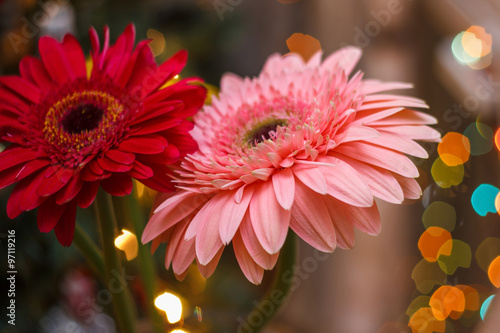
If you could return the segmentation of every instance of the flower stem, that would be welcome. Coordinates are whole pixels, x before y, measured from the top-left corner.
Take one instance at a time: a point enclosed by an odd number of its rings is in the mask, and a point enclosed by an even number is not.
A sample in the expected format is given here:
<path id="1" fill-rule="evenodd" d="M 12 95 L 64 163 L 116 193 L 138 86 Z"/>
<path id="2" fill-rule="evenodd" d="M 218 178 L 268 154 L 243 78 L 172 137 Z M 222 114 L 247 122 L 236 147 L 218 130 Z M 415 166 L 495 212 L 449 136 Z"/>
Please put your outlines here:
<path id="1" fill-rule="evenodd" d="M 75 245 L 85 257 L 96 274 L 104 281 L 105 277 L 105 265 L 102 252 L 96 245 L 93 241 L 81 226 L 77 222 L 75 226 L 74 241 Z"/>
<path id="2" fill-rule="evenodd" d="M 156 281 L 156 271 L 152 256 L 148 247 L 142 244 L 141 239 L 144 227 L 144 221 L 145 217 L 136 199 L 132 194 L 124 197 L 116 197 L 116 201 L 124 214 L 130 221 L 134 232 L 138 240 L 138 259 L 143 280 L 143 286 L 145 291 L 148 311 L 149 316 L 153 323 L 153 332 L 165 332 L 164 322 L 157 309 L 154 304 L 155 297 L 158 293 Z"/>
<path id="3" fill-rule="evenodd" d="M 289 232 L 285 242 L 281 250 L 279 260 L 275 272 L 273 282 L 266 294 L 254 308 L 247 318 L 247 321 L 248 326 L 253 328 L 256 333 L 260 332 L 271 318 L 277 313 L 281 306 L 285 301 L 290 291 L 293 279 L 289 277 L 295 275 L 295 267 L 297 251 L 296 250 L 296 238 L 294 232 Z M 252 316 L 253 313 L 262 313 L 261 308 L 266 308 L 266 314 L 261 324 L 256 327 L 254 323 L 248 321 Z M 269 306 L 270 303 L 274 306 Z"/>
<path id="4" fill-rule="evenodd" d="M 115 249 L 114 242 L 117 223 L 111 196 L 101 189 L 98 192 L 94 205 L 96 212 L 96 217 L 101 233 L 101 240 L 103 248 L 105 267 L 105 275 L 107 283 L 107 287 L 112 294 L 112 301 L 119 332 L 132 333 L 136 332 L 136 311 L 132 304 L 132 298 L 127 287 L 128 279 L 125 279 L 125 273 L 122 268 L 121 262 Z"/>

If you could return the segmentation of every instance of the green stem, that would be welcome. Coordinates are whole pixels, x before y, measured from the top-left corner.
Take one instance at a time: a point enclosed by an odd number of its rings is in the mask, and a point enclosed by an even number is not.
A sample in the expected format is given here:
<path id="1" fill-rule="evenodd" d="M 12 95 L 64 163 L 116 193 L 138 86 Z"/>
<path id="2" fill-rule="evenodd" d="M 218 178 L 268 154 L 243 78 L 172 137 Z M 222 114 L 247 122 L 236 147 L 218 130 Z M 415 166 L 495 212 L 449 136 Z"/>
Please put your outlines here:
<path id="1" fill-rule="evenodd" d="M 74 241 L 75 245 L 85 257 L 96 274 L 103 280 L 105 279 L 105 265 L 102 251 L 97 247 L 93 241 L 81 226 L 77 222 L 75 226 Z"/>
<path id="2" fill-rule="evenodd" d="M 112 293 L 112 301 L 119 332 L 132 333 L 136 332 L 136 312 L 132 302 L 132 298 L 127 287 L 128 282 L 124 275 L 122 268 L 121 262 L 118 256 L 114 245 L 115 233 L 117 223 L 111 196 L 101 189 L 98 192 L 94 205 L 96 212 L 96 217 L 100 228 L 106 271 L 106 278 L 108 290 Z"/>
<path id="3" fill-rule="evenodd" d="M 152 320 L 154 328 L 154 332 L 165 332 L 164 321 L 154 304 L 155 297 L 158 293 L 156 281 L 156 271 L 153 258 L 148 247 L 142 244 L 141 240 L 144 227 L 145 216 L 140 207 L 136 198 L 132 194 L 124 197 L 115 197 L 116 201 L 124 214 L 130 221 L 135 235 L 137 236 L 138 242 L 138 259 L 143 280 L 143 285 L 146 295 L 148 312 L 149 316 Z"/>
<path id="4" fill-rule="evenodd" d="M 289 293 L 294 279 L 289 277 L 294 275 L 297 251 L 296 250 L 296 238 L 294 232 L 288 232 L 287 238 L 280 252 L 279 260 L 275 272 L 273 282 L 268 291 L 258 304 L 257 303 L 247 318 L 247 320 L 253 317 L 252 313 L 262 313 L 262 308 L 266 308 L 266 314 L 262 323 L 256 327 L 254 322 L 247 322 L 247 325 L 254 329 L 256 333 L 260 332 L 271 318 L 277 313 L 281 306 L 285 301 Z M 272 303 L 272 307 L 268 305 Z"/>

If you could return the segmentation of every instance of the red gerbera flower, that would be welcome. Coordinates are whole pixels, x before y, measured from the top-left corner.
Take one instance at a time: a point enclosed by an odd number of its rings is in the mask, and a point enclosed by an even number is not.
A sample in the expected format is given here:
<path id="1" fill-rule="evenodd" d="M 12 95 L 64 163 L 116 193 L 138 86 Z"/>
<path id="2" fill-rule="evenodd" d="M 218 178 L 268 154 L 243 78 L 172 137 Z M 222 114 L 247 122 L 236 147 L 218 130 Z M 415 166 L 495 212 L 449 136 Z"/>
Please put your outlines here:
<path id="1" fill-rule="evenodd" d="M 66 34 L 62 43 L 50 37 L 42 37 L 39 42 L 40 59 L 26 56 L 20 63 L 20 76 L 0 77 L 0 140 L 11 144 L 0 155 L 0 189 L 17 182 L 7 204 L 8 217 L 14 218 L 22 212 L 38 207 L 38 226 L 43 233 L 54 229 L 60 244 L 69 247 L 73 238 L 77 205 L 85 209 L 93 202 L 99 186 L 112 195 L 131 194 L 133 178 L 156 190 L 164 192 L 174 189 L 165 175 L 170 173 L 167 165 L 196 150 L 197 144 L 188 133 L 194 126 L 186 118 L 194 115 L 203 104 L 206 92 L 203 87 L 189 84 L 194 79 L 184 79 L 161 90 L 162 85 L 179 73 L 186 63 L 187 54 L 183 50 L 158 67 L 146 40 L 140 42 L 134 50 L 135 28 L 130 24 L 114 45 L 109 46 L 109 31 L 106 26 L 104 44 L 102 50 L 95 29 L 90 29 L 93 68 L 91 74 L 87 75 L 84 52 L 75 37 Z"/>

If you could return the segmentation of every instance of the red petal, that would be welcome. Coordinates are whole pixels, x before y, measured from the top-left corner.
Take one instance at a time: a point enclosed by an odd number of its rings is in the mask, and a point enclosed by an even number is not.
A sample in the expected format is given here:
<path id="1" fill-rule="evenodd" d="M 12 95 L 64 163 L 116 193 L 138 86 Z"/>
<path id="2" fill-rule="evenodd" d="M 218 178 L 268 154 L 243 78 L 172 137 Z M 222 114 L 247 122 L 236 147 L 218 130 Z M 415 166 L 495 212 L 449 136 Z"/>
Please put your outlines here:
<path id="1" fill-rule="evenodd" d="M 185 50 L 181 50 L 174 55 L 158 67 L 155 74 L 144 78 L 143 81 L 148 84 L 146 90 L 147 94 L 159 88 L 163 84 L 167 81 L 171 79 L 176 75 L 181 72 L 185 65 L 187 61 L 187 53 Z"/>
<path id="2" fill-rule="evenodd" d="M 44 178 L 43 172 L 39 172 L 34 178 L 33 180 L 26 178 L 20 182 L 29 182 L 29 183 L 21 198 L 19 206 L 22 211 L 27 211 L 35 208 L 39 206 L 43 202 L 47 199 L 38 195 L 37 190 L 42 186 Z"/>
<path id="3" fill-rule="evenodd" d="M 50 77 L 42 63 L 39 59 L 33 57 L 29 57 L 29 65 L 30 71 L 35 83 L 39 87 L 43 90 L 49 90 L 52 86 L 52 81 Z"/>
<path id="4" fill-rule="evenodd" d="M 87 208 L 91 205 L 95 198 L 97 194 L 98 188 L 99 190 L 99 182 L 84 182 L 84 184 L 82 188 L 78 194 L 76 198 L 76 201 L 79 207 L 83 208 Z"/>
<path id="5" fill-rule="evenodd" d="M 132 166 L 131 164 L 127 165 L 113 161 L 113 160 L 105 156 L 97 159 L 97 162 L 102 169 L 112 172 L 125 172 L 131 170 Z"/>
<path id="6" fill-rule="evenodd" d="M 51 231 L 59 221 L 63 214 L 65 209 L 55 204 L 54 200 L 55 199 L 51 197 L 50 199 L 45 201 L 38 209 L 37 216 L 37 220 L 38 226 L 40 231 L 45 233 Z"/>
<path id="7" fill-rule="evenodd" d="M 137 179 L 142 183 L 147 186 L 157 191 L 162 192 L 171 192 L 175 190 L 174 185 L 170 182 L 171 178 L 168 175 L 173 173 L 166 167 L 153 167 L 154 174 L 152 178 L 146 179 Z"/>
<path id="8" fill-rule="evenodd" d="M 124 152 L 119 150 L 116 150 L 112 149 L 114 150 L 108 150 L 105 154 L 105 156 L 114 161 L 118 163 L 129 165 L 133 163 L 135 159 L 135 155 L 131 153 Z"/>
<path id="9" fill-rule="evenodd" d="M 157 67 L 155 62 L 154 57 L 149 46 L 145 43 L 138 46 L 136 50 L 138 52 L 135 61 L 135 65 L 126 86 L 133 92 L 139 93 L 138 97 L 144 98 L 148 92 L 152 91 L 158 87 L 161 83 L 154 80 L 154 76 L 150 73 L 156 73 Z"/>
<path id="10" fill-rule="evenodd" d="M 60 220 L 55 227 L 55 233 L 58 240 L 63 246 L 67 247 L 71 245 L 73 239 L 75 226 L 76 216 L 76 208 L 77 208 L 75 204 L 68 204 L 64 210 L 64 212 Z"/>
<path id="11" fill-rule="evenodd" d="M 145 179 L 149 178 L 153 176 L 153 170 L 149 167 L 136 160 L 133 165 L 132 171 L 131 169 L 128 174 L 132 177 L 138 179 Z"/>
<path id="12" fill-rule="evenodd" d="M 30 175 L 34 172 L 50 164 L 50 160 L 41 159 L 37 159 L 28 162 L 25 164 L 18 174 L 16 178 L 20 180 Z"/>
<path id="13" fill-rule="evenodd" d="M 86 77 L 87 75 L 86 70 L 85 57 L 81 47 L 79 43 L 75 37 L 69 34 L 64 36 L 62 46 L 66 54 L 66 58 L 68 61 L 70 66 L 74 72 L 78 77 Z"/>
<path id="14" fill-rule="evenodd" d="M 21 147 L 17 147 L 11 146 L 3 151 L 0 155 L 0 171 L 2 171 L 13 166 L 32 160 L 36 158 L 36 151 L 26 149 Z"/>
<path id="15" fill-rule="evenodd" d="M 73 200 L 82 188 L 84 182 L 82 181 L 80 177 L 77 176 L 72 178 L 70 182 L 61 190 L 57 193 L 56 198 L 56 203 L 59 205 L 63 205 Z"/>
<path id="16" fill-rule="evenodd" d="M 2 171 L 0 171 L 0 189 L 1 189 L 10 185 L 18 181 L 17 176 L 19 173 L 24 167 L 23 165 L 17 165 L 19 166 L 12 167 Z"/>
<path id="17" fill-rule="evenodd" d="M 95 174 L 97 175 L 101 175 L 105 172 L 104 171 L 99 165 L 97 161 L 98 160 L 92 160 L 88 165 L 89 169 Z"/>
<path id="18" fill-rule="evenodd" d="M 183 119 L 179 118 L 173 118 L 168 114 L 163 116 L 154 118 L 148 121 L 143 122 L 136 125 L 130 130 L 133 135 L 144 135 L 148 134 L 157 133 L 171 128 L 181 123 Z"/>
<path id="19" fill-rule="evenodd" d="M 124 141 L 119 144 L 118 149 L 129 152 L 137 153 L 150 154 L 154 154 L 163 152 L 164 148 L 168 146 L 168 143 L 166 139 L 158 135 L 147 135 L 149 136 L 133 137 L 128 139 Z"/>
<path id="20" fill-rule="evenodd" d="M 180 155 L 179 150 L 174 145 L 170 145 L 166 147 L 164 151 L 158 154 L 152 154 L 148 155 L 142 154 L 136 154 L 136 158 L 142 162 L 162 164 L 171 164 L 175 162 L 179 159 Z"/>
<path id="21" fill-rule="evenodd" d="M 53 172 L 49 170 L 53 168 L 48 168 L 48 172 L 45 173 L 45 177 L 42 181 L 39 188 L 38 187 L 37 193 L 39 196 L 44 197 L 49 196 L 55 193 L 65 186 L 71 179 L 74 175 L 74 169 L 68 169 L 64 167 L 59 167 L 55 173 L 51 174 Z"/>
<path id="22" fill-rule="evenodd" d="M 136 60 L 140 51 L 145 47 L 149 47 L 148 46 L 149 41 L 145 40 L 138 43 L 133 53 L 128 61 L 123 63 L 120 69 L 118 74 L 115 78 L 115 82 L 124 87 L 127 86 L 131 76 L 136 64 Z M 136 91 L 131 92 L 136 94 Z"/>
<path id="23" fill-rule="evenodd" d="M 196 141 L 188 134 L 182 135 L 184 134 L 178 134 L 174 135 L 167 135 L 166 138 L 170 144 L 170 146 L 175 146 L 178 150 L 180 154 L 179 157 L 183 157 L 187 155 L 187 154 L 191 154 L 197 151 L 198 149 L 198 145 Z"/>
<path id="24" fill-rule="evenodd" d="M 130 125 L 135 125 L 148 120 L 158 117 L 167 113 L 177 108 L 182 108 L 184 104 L 182 101 L 165 101 L 167 102 L 156 103 L 150 104 L 152 105 L 145 104 L 143 109 L 137 114 L 135 120 L 130 123 Z M 147 103 L 147 101 L 144 102 Z"/>
<path id="25" fill-rule="evenodd" d="M 110 194 L 116 196 L 120 196 L 129 195 L 132 191 L 133 184 L 132 180 L 129 175 L 123 174 L 114 174 L 109 178 L 101 182 L 101 185 L 104 190 Z"/>
<path id="26" fill-rule="evenodd" d="M 31 102 L 35 104 L 39 103 L 40 99 L 40 91 L 38 87 L 28 81 L 16 76 L 5 76 L 0 78 L 0 84 L 10 89 L 14 92 Z"/>
<path id="27" fill-rule="evenodd" d="M 52 37 L 45 36 L 40 38 L 39 43 L 39 49 L 42 61 L 49 74 L 53 80 L 60 84 L 64 84 L 73 79 L 76 78 L 75 74 L 68 61 L 62 47 L 60 43 Z"/>
<path id="28" fill-rule="evenodd" d="M 128 60 L 133 49 L 135 36 L 135 27 L 131 24 L 126 27 L 126 28 L 123 34 L 120 35 L 117 40 L 113 46 L 109 47 L 105 61 L 104 67 L 110 77 L 118 77 L 119 69 L 122 68 L 123 64 L 128 62 Z"/>

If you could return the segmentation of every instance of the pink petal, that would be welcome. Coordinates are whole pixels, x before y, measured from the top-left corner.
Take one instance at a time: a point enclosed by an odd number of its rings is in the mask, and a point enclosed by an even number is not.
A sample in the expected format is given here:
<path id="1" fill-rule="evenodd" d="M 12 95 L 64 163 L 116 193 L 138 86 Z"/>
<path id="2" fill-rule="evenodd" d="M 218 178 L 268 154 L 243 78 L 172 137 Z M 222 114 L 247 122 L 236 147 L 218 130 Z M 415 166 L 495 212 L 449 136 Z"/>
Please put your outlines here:
<path id="1" fill-rule="evenodd" d="M 233 247 L 236 258 L 242 271 L 247 279 L 254 284 L 259 285 L 262 281 L 264 273 L 264 269 L 255 262 L 252 257 L 247 250 L 245 246 L 241 237 L 240 233 L 236 233 L 233 240 Z"/>
<path id="2" fill-rule="evenodd" d="M 253 197 L 250 203 L 250 216 L 254 230 L 261 244 L 266 251 L 271 254 L 277 253 L 281 248 L 286 238 L 290 221 L 291 211 L 283 209 L 277 200 L 272 183 L 271 181 L 256 183 Z"/>
<path id="3" fill-rule="evenodd" d="M 354 247 L 355 239 L 355 235 L 354 228 L 352 220 L 352 215 L 349 209 L 349 205 L 342 202 L 328 195 L 323 197 L 323 199 L 328 210 L 335 229 L 336 234 L 337 246 L 344 249 L 349 249 Z"/>
<path id="4" fill-rule="evenodd" d="M 397 82 L 384 82 L 377 80 L 365 80 L 364 85 L 362 90 L 364 94 L 371 94 L 385 91 L 394 90 L 404 89 L 408 89 L 413 87 L 413 84 L 409 83 Z"/>
<path id="5" fill-rule="evenodd" d="M 247 250 L 253 259 L 258 265 L 267 270 L 273 269 L 276 264 L 278 258 L 279 252 L 275 254 L 269 254 L 261 245 L 252 225 L 250 218 L 249 213 L 247 213 L 244 218 L 240 226 L 240 233 L 244 244 Z"/>
<path id="6" fill-rule="evenodd" d="M 295 178 L 290 168 L 286 168 L 273 174 L 272 179 L 274 191 L 278 202 L 285 210 L 290 210 L 294 201 L 295 185 Z"/>
<path id="7" fill-rule="evenodd" d="M 292 210 L 292 215 L 290 225 L 291 229 L 306 242 L 320 251 L 331 252 L 336 248 L 336 240 L 335 231 L 327 208 L 322 198 L 323 196 L 315 193 L 307 186 L 297 181 L 296 188 L 295 201 Z"/>
<path id="8" fill-rule="evenodd" d="M 201 265 L 201 264 L 197 259 L 198 268 L 200 272 L 203 277 L 208 278 L 213 274 L 223 253 L 224 247 L 221 247 L 217 253 L 209 263 L 205 265 Z"/>
<path id="9" fill-rule="evenodd" d="M 312 190 L 318 193 L 323 195 L 328 192 L 327 183 L 320 169 L 310 165 L 295 164 L 292 169 L 293 173 L 301 182 L 307 186 Z"/>
<path id="10" fill-rule="evenodd" d="M 412 199 L 420 199 L 422 192 L 420 186 L 416 180 L 412 178 L 408 178 L 400 176 L 395 174 L 394 176 L 399 183 L 403 191 L 404 195 L 405 198 Z"/>
<path id="11" fill-rule="evenodd" d="M 190 266 L 196 258 L 195 251 L 195 239 L 187 240 L 181 237 L 181 240 L 177 246 L 175 253 L 172 260 L 172 267 L 173 271 L 177 274 L 182 274 L 188 270 Z"/>
<path id="12" fill-rule="evenodd" d="M 336 139 L 336 143 L 339 144 L 353 141 L 366 140 L 376 138 L 380 136 L 380 133 L 376 130 L 370 127 L 362 126 L 349 126 L 345 132 L 337 134 L 340 138 L 340 140 Z"/>
<path id="13" fill-rule="evenodd" d="M 439 142 L 441 139 L 441 134 L 437 130 L 427 126 L 423 125 L 416 125 L 412 126 L 410 125 L 406 126 L 405 125 L 401 126 L 389 126 L 383 127 L 383 130 L 389 132 L 409 138 L 415 140 L 435 142 Z"/>
<path id="14" fill-rule="evenodd" d="M 373 195 L 382 199 L 388 202 L 399 204 L 405 199 L 401 187 L 391 172 L 385 170 L 350 158 L 339 154 L 337 157 L 353 167 L 368 185 L 372 191 Z"/>
<path id="15" fill-rule="evenodd" d="M 428 152 L 417 143 L 412 140 L 405 137 L 393 134 L 389 132 L 380 131 L 381 135 L 379 137 L 370 139 L 366 141 L 372 144 L 383 147 L 398 151 L 409 155 L 421 158 L 428 158 Z"/>
<path id="16" fill-rule="evenodd" d="M 408 109 L 405 109 L 393 115 L 377 121 L 371 123 L 370 125 L 375 126 L 387 126 L 410 125 L 428 125 L 437 123 L 437 119 L 429 114 Z"/>
<path id="17" fill-rule="evenodd" d="M 348 207 L 352 215 L 354 226 L 360 230 L 367 233 L 371 235 L 379 235 L 381 228 L 380 218 L 378 208 L 375 202 L 372 207 Z"/>
<path id="18" fill-rule="evenodd" d="M 328 194 L 342 201 L 352 205 L 365 207 L 373 205 L 373 196 L 371 190 L 363 179 L 353 167 L 341 160 L 332 156 L 325 156 L 317 160 L 320 162 L 328 163 L 329 165 L 319 167 L 327 183 L 328 190 Z"/>
<path id="19" fill-rule="evenodd" d="M 352 71 L 361 57 L 362 53 L 361 49 L 354 47 L 348 46 L 350 47 L 345 47 L 335 52 L 325 59 L 321 67 L 322 70 L 328 70 L 333 72 L 336 68 L 340 68 L 344 69 L 346 75 L 349 75 Z"/>
<path id="20" fill-rule="evenodd" d="M 400 153 L 366 143 L 357 142 L 353 143 L 347 143 L 337 147 L 335 151 L 350 157 L 388 170 L 406 177 L 414 178 L 419 176 L 418 170 L 411 160 L 404 155 Z"/>
<path id="21" fill-rule="evenodd" d="M 208 197 L 204 195 L 200 195 L 192 192 L 184 191 L 179 191 L 164 202 L 156 209 L 145 228 L 141 238 L 142 243 L 147 243 L 192 213 L 207 201 Z"/>
<path id="22" fill-rule="evenodd" d="M 220 218 L 219 230 L 221 239 L 223 244 L 227 245 L 231 241 L 239 227 L 242 220 L 247 211 L 249 205 L 253 195 L 254 187 L 252 186 L 245 187 L 240 203 L 236 203 L 233 197 L 235 191 L 228 191 L 231 197 L 223 206 Z"/>
<path id="23" fill-rule="evenodd" d="M 233 200 L 231 196 L 226 193 L 219 193 L 211 199 L 193 219 L 192 224 L 196 224 L 199 223 L 196 234 L 196 255 L 201 265 L 207 265 L 214 257 L 223 245 L 220 236 L 219 230 L 220 218 L 223 207 L 227 202 L 229 200 Z"/>

